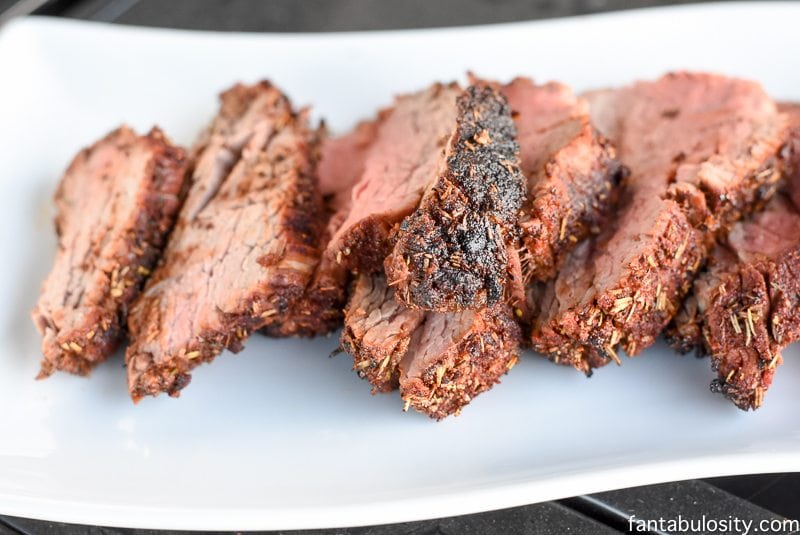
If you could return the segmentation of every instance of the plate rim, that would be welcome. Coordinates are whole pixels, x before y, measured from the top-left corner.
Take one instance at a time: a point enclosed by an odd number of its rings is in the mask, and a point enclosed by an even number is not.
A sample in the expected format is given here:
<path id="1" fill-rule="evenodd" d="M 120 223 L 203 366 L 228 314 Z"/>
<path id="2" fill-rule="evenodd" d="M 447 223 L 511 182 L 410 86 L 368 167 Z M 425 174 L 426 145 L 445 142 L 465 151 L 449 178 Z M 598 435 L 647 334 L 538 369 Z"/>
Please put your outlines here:
<path id="1" fill-rule="evenodd" d="M 700 455 L 687 458 L 654 462 L 642 462 L 614 468 L 594 469 L 573 474 L 547 477 L 532 481 L 500 482 L 455 493 L 444 493 L 404 499 L 390 499 L 323 507 L 215 509 L 92 504 L 79 501 L 31 498 L 0 494 L 0 514 L 41 520 L 106 527 L 139 529 L 247 531 L 267 530 L 330 529 L 403 523 L 479 513 L 540 503 L 611 490 L 605 480 L 623 478 L 628 488 L 694 479 L 740 475 L 800 472 L 800 452 L 772 451 L 768 457 L 761 451 Z M 365 510 L 376 510 L 379 514 L 365 514 Z M 51 506 L 46 513 L 42 509 L 43 504 Z M 747 465 L 745 470 L 730 469 Z"/>

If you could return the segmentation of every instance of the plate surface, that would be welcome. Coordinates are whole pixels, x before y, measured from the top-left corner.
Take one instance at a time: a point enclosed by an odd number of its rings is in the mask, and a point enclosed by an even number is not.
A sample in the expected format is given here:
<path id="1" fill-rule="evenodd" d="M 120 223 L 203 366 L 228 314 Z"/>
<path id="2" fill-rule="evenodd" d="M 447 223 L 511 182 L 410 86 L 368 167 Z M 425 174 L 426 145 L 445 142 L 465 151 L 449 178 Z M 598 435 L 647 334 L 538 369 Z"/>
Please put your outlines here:
<path id="1" fill-rule="evenodd" d="M 791 348 L 762 409 L 747 415 L 707 389 L 712 375 L 707 361 L 678 356 L 661 345 L 618 367 L 601 368 L 591 379 L 529 355 L 495 389 L 479 398 L 458 417 L 437 424 L 420 415 L 402 412 L 398 395 L 370 396 L 368 385 L 352 374 L 348 356 L 326 357 L 338 345 L 335 338 L 275 341 L 255 336 L 240 355 L 222 355 L 213 365 L 200 368 L 179 400 L 163 397 L 130 404 L 120 355 L 98 369 L 90 380 L 61 375 L 36 382 L 40 341 L 28 317 L 54 253 L 50 200 L 55 183 L 75 151 L 124 121 L 142 130 L 157 122 L 179 142 L 189 143 L 214 112 L 217 92 L 236 81 L 269 77 L 285 89 L 297 104 L 309 104 L 335 130 L 344 130 L 389 102 L 394 93 L 419 88 L 437 79 L 462 78 L 467 69 L 502 80 L 518 74 L 565 81 L 580 90 L 654 77 L 675 68 L 702 69 L 759 79 L 774 97 L 800 100 L 800 71 L 793 51 L 800 50 L 800 4 L 762 2 L 649 10 L 583 18 L 471 28 L 377 33 L 278 35 L 193 33 L 30 18 L 13 23 L 0 33 L 0 189 L 0 249 L 5 259 L 0 272 L 0 513 L 72 522 L 137 527 L 228 529 L 308 528 L 395 522 L 480 511 L 629 486 L 713 475 L 800 470 L 800 350 Z"/>

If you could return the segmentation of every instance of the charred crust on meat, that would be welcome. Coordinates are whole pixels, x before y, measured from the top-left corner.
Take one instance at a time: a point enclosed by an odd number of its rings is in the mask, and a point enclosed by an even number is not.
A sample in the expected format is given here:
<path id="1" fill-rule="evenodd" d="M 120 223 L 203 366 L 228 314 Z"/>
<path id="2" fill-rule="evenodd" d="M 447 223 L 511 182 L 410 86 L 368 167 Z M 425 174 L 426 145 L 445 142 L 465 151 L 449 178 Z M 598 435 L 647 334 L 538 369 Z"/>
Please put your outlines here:
<path id="1" fill-rule="evenodd" d="M 521 168 L 527 183 L 528 194 L 519 216 L 520 243 L 516 244 L 524 284 L 550 279 L 557 273 L 568 253 L 584 239 L 599 232 L 616 200 L 617 185 L 626 177 L 627 169 L 618 162 L 613 144 L 592 126 L 586 100 L 575 96 L 570 88 L 557 82 L 538 84 L 527 78 L 517 78 L 504 85 L 488 82 L 507 97 L 517 127 L 520 147 Z M 523 321 L 528 321 L 524 305 L 521 309 Z"/>
<path id="2" fill-rule="evenodd" d="M 456 99 L 462 92 L 458 84 L 454 82 L 447 84 L 436 83 L 422 91 L 397 97 L 393 106 L 381 112 L 373 129 L 360 127 L 363 131 L 372 132 L 372 142 L 367 151 L 360 178 L 352 188 L 352 207 L 335 233 L 325 254 L 329 259 L 348 270 L 366 273 L 377 273 L 382 270 L 384 260 L 394 246 L 393 231 L 402 220 L 418 208 L 419 200 L 435 179 L 437 167 L 441 167 L 445 158 L 443 151 L 456 123 L 457 108 Z"/>
<path id="3" fill-rule="evenodd" d="M 402 222 L 396 235 L 396 244 L 385 265 L 386 272 L 399 300 L 411 307 L 439 311 L 458 310 L 489 306 L 502 299 L 506 282 L 507 247 L 512 238 L 516 221 L 526 191 L 520 170 L 515 125 L 505 98 L 494 89 L 485 85 L 472 85 L 457 99 L 458 123 L 445 151 L 446 167 L 423 199 L 419 208 Z"/>
<path id="4" fill-rule="evenodd" d="M 334 258 L 336 263 L 346 267 L 353 271 L 361 273 L 378 273 L 382 271 L 382 264 L 392 243 L 391 233 L 395 225 L 384 218 L 377 215 L 370 215 L 351 228 L 347 235 L 343 240 L 341 248 L 337 250 Z"/>

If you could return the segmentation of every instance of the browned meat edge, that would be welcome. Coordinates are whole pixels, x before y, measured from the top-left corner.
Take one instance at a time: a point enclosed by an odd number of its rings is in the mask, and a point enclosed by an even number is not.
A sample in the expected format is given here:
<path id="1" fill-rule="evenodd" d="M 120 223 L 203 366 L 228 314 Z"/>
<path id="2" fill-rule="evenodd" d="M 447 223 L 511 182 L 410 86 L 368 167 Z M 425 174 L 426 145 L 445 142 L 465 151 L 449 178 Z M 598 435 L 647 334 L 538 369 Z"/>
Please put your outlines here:
<path id="1" fill-rule="evenodd" d="M 458 415 L 464 406 L 471 402 L 476 396 L 490 389 L 518 362 L 521 332 L 509 306 L 502 302 L 486 309 L 441 313 L 427 312 L 423 326 L 416 330 L 411 340 L 405 358 L 401 360 L 400 391 L 406 410 L 410 407 L 435 419 L 440 420 L 452 414 Z M 447 335 L 454 336 L 446 346 L 439 346 Z"/>
<path id="2" fill-rule="evenodd" d="M 342 333 L 342 348 L 354 357 L 354 371 L 373 385 L 373 393 L 391 391 L 399 386 L 406 410 L 411 407 L 436 419 L 457 413 L 477 395 L 489 389 L 517 363 L 521 338 L 520 328 L 515 322 L 510 307 L 501 303 L 487 309 L 446 313 L 429 312 L 407 308 L 397 301 L 383 276 L 361 274 L 356 279 L 345 315 L 345 327 Z"/>
<path id="3" fill-rule="evenodd" d="M 761 405 L 777 367 L 781 362 L 780 350 L 800 337 L 800 209 L 798 205 L 800 186 L 800 106 L 784 104 L 778 108 L 789 114 L 793 142 L 788 144 L 784 153 L 786 182 L 784 192 L 771 200 L 765 212 L 736 224 L 728 240 L 723 241 L 710 256 L 707 269 L 702 273 L 667 332 L 668 341 L 675 348 L 684 353 L 695 349 L 699 355 L 711 354 L 712 367 L 719 375 L 712 383 L 712 390 L 722 393 L 743 410 L 756 409 Z"/>
<path id="4" fill-rule="evenodd" d="M 394 298 L 394 291 L 387 285 L 384 275 L 367 275 L 361 274 L 354 280 L 350 299 L 345 310 L 345 323 L 341 338 L 342 349 L 354 357 L 353 369 L 363 378 L 368 380 L 373 386 L 373 392 L 387 392 L 399 387 L 399 363 L 406 352 L 413 332 L 422 324 L 425 315 L 424 311 L 408 309 Z"/>
<path id="5" fill-rule="evenodd" d="M 538 84 L 527 78 L 516 78 L 506 85 L 494 84 L 506 97 L 514 115 L 520 148 L 521 169 L 527 180 L 528 194 L 519 219 L 522 240 L 521 265 L 526 281 L 547 280 L 554 277 L 568 253 L 585 237 L 598 233 L 615 201 L 616 188 L 626 171 L 617 160 L 614 146 L 592 126 L 586 100 L 575 96 L 570 88 L 557 82 Z"/>
<path id="6" fill-rule="evenodd" d="M 739 264 L 721 277 L 703 318 L 703 335 L 706 349 L 711 356 L 712 367 L 719 375 L 712 383 L 712 390 L 722 393 L 743 410 L 756 409 L 762 404 L 765 393 L 771 383 L 776 367 L 781 363 L 780 350 L 800 337 L 800 246 L 774 260 L 763 260 L 750 264 Z"/>
<path id="7" fill-rule="evenodd" d="M 634 355 L 651 344 L 673 313 L 671 296 L 682 295 L 689 289 L 694 273 L 701 263 L 701 246 L 695 232 L 675 208 L 659 215 L 651 228 L 652 235 L 656 236 L 628 266 L 627 275 L 621 279 L 608 291 L 598 294 L 587 304 L 566 311 L 554 312 L 558 305 L 561 288 L 577 288 L 578 284 L 571 279 L 582 265 L 593 264 L 597 249 L 603 246 L 590 241 L 579 245 L 573 252 L 569 260 L 575 264 L 567 266 L 555 281 L 536 284 L 530 287 L 530 300 L 536 310 L 532 338 L 534 348 L 558 364 L 572 366 L 590 376 L 593 369 L 612 361 L 621 364 L 616 347 L 621 341 L 629 355 Z"/>
<path id="8" fill-rule="evenodd" d="M 505 97 L 487 85 L 472 85 L 457 99 L 458 121 L 445 153 L 446 166 L 424 197 L 419 208 L 402 222 L 396 235 L 396 244 L 392 253 L 386 260 L 385 269 L 391 285 L 395 287 L 398 299 L 408 306 L 432 311 L 449 311 L 490 306 L 503 298 L 506 279 L 507 257 L 506 244 L 514 239 L 516 219 L 525 193 L 525 185 L 520 171 L 516 129 Z"/>
<path id="9" fill-rule="evenodd" d="M 754 136 L 742 154 L 706 156 L 702 163 L 710 163 L 708 168 L 683 163 L 696 157 L 683 151 L 673 155 L 662 170 L 668 180 L 662 191 L 646 176 L 640 177 L 634 164 L 617 221 L 596 239 L 576 249 L 555 281 L 532 287 L 530 294 L 538 309 L 532 335 L 532 347 L 556 362 L 572 366 L 586 373 L 611 361 L 620 362 L 617 352 L 619 344 L 632 357 L 651 344 L 673 317 L 717 235 L 726 232 L 730 224 L 744 214 L 763 205 L 777 188 L 780 174 L 777 155 L 785 138 L 786 126 L 762 90 L 753 84 L 707 75 L 672 73 L 655 82 L 634 86 L 659 95 L 663 87 L 685 87 L 694 92 L 694 98 L 709 99 L 708 87 L 721 87 L 720 94 L 734 102 L 750 99 L 748 112 L 762 121 L 754 125 Z M 649 113 L 660 113 L 663 121 L 671 121 L 682 114 L 684 110 L 653 107 Z M 627 262 L 620 273 L 593 272 L 608 263 Z M 612 135 L 624 164 L 629 165 L 624 146 Z M 626 235 L 638 232 L 638 241 L 621 241 Z M 721 107 L 711 119 L 723 115 L 728 108 Z M 648 137 L 632 138 L 626 141 L 639 143 Z M 621 126 L 618 120 L 608 127 L 612 130 Z M 695 172 L 694 183 L 684 176 Z M 671 138 L 663 143 L 684 142 Z M 706 129 L 697 130 L 707 136 Z"/>
<path id="10" fill-rule="evenodd" d="M 324 253 L 330 262 L 334 262 L 349 270 L 368 273 L 377 273 L 383 269 L 383 264 L 393 245 L 391 234 L 396 225 L 417 208 L 424 193 L 436 178 L 442 158 L 442 152 L 455 126 L 457 113 L 456 100 L 463 90 L 455 83 L 445 84 L 437 83 L 422 91 L 397 97 L 393 107 L 380 112 L 374 140 L 365 157 L 362 176 L 353 187 L 351 208 L 334 234 Z"/>
<path id="11" fill-rule="evenodd" d="M 552 157 L 545 167 L 545 176 L 529 194 L 529 202 L 520 219 L 523 249 L 522 262 L 525 281 L 544 281 L 554 277 L 565 261 L 569 252 L 581 241 L 589 236 L 598 234 L 601 227 L 607 220 L 615 201 L 617 186 L 628 171 L 618 161 L 612 144 L 593 129 L 587 121 L 579 135 Z M 589 172 L 572 163 L 581 157 L 593 159 Z"/>
<path id="12" fill-rule="evenodd" d="M 537 284 L 531 291 L 533 300 L 546 305 L 539 310 L 541 315 L 534 327 L 533 347 L 557 363 L 572 366 L 588 375 L 596 368 L 613 361 L 620 365 L 616 347 L 620 344 L 629 356 L 633 356 L 652 344 L 660 333 L 670 322 L 688 291 L 707 254 L 707 239 L 714 233 L 706 234 L 694 227 L 675 206 L 659 214 L 651 231 L 657 238 L 643 248 L 641 254 L 628 265 L 627 275 L 616 283 L 614 288 L 597 295 L 589 304 L 558 315 L 557 322 L 540 320 L 548 317 L 547 308 L 557 302 L 553 283 Z M 574 251 L 574 262 L 592 263 L 595 251 L 604 244 L 588 243 L 587 249 Z M 757 182 L 760 176 L 772 182 L 775 175 L 775 161 L 771 160 L 746 181 Z"/>
<path id="13" fill-rule="evenodd" d="M 126 127 L 121 127 L 76 156 L 59 185 L 55 198 L 58 211 L 55 222 L 60 245 L 55 264 L 68 264 L 70 281 L 80 278 L 79 288 L 56 288 L 55 272 L 45 281 L 42 296 L 33 313 L 33 321 L 44 337 L 42 349 L 44 356 L 38 378 L 47 377 L 57 369 L 84 376 L 114 352 L 124 335 L 128 306 L 138 295 L 159 256 L 177 213 L 185 184 L 187 162 L 184 150 L 173 145 L 158 128 L 154 128 L 145 136 L 138 136 Z M 127 207 L 131 212 L 106 214 L 118 221 L 130 221 L 132 226 L 114 229 L 114 221 L 102 220 L 102 214 L 87 214 L 89 198 L 66 198 L 70 189 L 66 181 L 90 181 L 100 178 L 100 182 L 90 192 L 99 197 L 101 188 L 135 188 L 135 205 Z M 82 233 L 109 226 L 109 233 L 103 236 L 103 242 L 93 242 L 87 251 L 70 250 L 68 245 L 73 237 L 65 235 L 66 219 L 80 219 L 88 217 L 80 223 Z M 113 145 L 114 159 L 120 160 L 121 170 L 99 177 L 92 176 L 88 167 L 94 153 L 107 149 Z M 141 175 L 131 175 L 129 168 L 135 155 L 147 158 L 145 170 Z M 60 293 L 63 297 L 56 306 L 46 298 L 49 293 Z M 71 323 L 67 316 L 81 319 L 77 324 L 62 329 L 60 322 Z M 67 305 L 72 291 L 81 291 L 78 302 Z M 115 206 L 119 196 L 114 196 L 108 206 Z"/>
<path id="14" fill-rule="evenodd" d="M 350 275 L 346 267 L 324 253 L 329 246 L 331 239 L 350 212 L 353 187 L 363 175 L 365 162 L 384 113 L 373 121 L 365 121 L 357 125 L 353 131 L 338 137 L 324 137 L 321 143 L 319 160 L 317 171 L 320 188 L 328 214 L 328 220 L 320 242 L 320 260 L 303 295 L 279 321 L 266 327 L 262 332 L 270 336 L 316 336 L 330 333 L 341 325 Z"/>
<path id="15" fill-rule="evenodd" d="M 777 367 L 781 362 L 780 350 L 800 337 L 800 235 L 791 238 L 793 244 L 776 254 L 737 254 L 735 245 L 720 245 L 709 261 L 711 267 L 697 279 L 690 302 L 691 310 L 684 304 L 684 314 L 675 319 L 682 322 L 672 332 L 669 341 L 681 349 L 697 348 L 699 354 L 710 354 L 713 369 L 719 376 L 711 384 L 711 390 L 722 393 L 743 410 L 756 409 L 761 405 Z M 800 231 L 800 220 L 797 209 L 793 209 L 788 225 L 791 230 Z M 739 229 L 751 233 L 759 221 L 744 221 Z M 783 203 L 784 198 L 773 201 Z"/>
<path id="16" fill-rule="evenodd" d="M 222 109 L 199 151 L 194 181 L 161 264 L 128 317 L 132 342 L 126 354 L 129 389 L 133 400 L 163 392 L 175 397 L 190 381 L 189 371 L 199 364 L 213 360 L 223 350 L 239 351 L 250 332 L 279 321 L 303 292 L 317 262 L 321 203 L 313 169 L 317 135 L 309 129 L 307 113 L 294 114 L 288 99 L 267 81 L 251 86 L 238 85 L 222 94 Z"/>

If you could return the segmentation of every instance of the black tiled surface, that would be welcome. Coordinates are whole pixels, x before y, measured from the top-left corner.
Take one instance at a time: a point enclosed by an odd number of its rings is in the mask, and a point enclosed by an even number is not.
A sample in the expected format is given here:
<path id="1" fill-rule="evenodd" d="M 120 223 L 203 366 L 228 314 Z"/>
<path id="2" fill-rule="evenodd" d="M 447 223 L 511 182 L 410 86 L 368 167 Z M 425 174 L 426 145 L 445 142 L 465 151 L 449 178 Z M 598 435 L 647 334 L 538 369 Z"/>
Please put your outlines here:
<path id="1" fill-rule="evenodd" d="M 665 521 L 655 529 L 664 533 L 680 533 L 690 525 L 707 527 L 697 533 L 715 533 L 717 529 L 710 529 L 708 520 L 727 521 L 732 528 L 724 531 L 743 532 L 748 522 L 750 526 L 759 526 L 760 522 L 780 521 L 782 517 L 755 504 L 739 498 L 704 481 L 685 481 L 658 485 L 600 493 L 574 499 L 567 503 L 583 504 L 586 511 L 596 511 L 599 518 L 605 518 L 607 524 L 614 526 L 621 531 L 629 530 L 637 531 L 635 521 Z M 788 529 L 776 529 L 771 533 L 797 533 Z"/>
<path id="2" fill-rule="evenodd" d="M 432 0 L 232 0 L 225 2 L 215 2 L 191 0 L 87 0 L 63 11 L 68 16 L 109 20 L 125 24 L 194 29 L 285 32 L 298 31 L 326 31 L 371 30 L 470 25 L 558 17 L 632 8 L 676 4 L 696 3 L 696 0 L 667 1 L 662 0 Z M 117 14 L 113 19 L 107 17 L 111 13 Z"/>
<path id="3" fill-rule="evenodd" d="M 4 518 L 0 517 L 0 535 L 18 535 L 19 533 L 17 530 L 13 529 L 6 523 Z"/>
<path id="4" fill-rule="evenodd" d="M 383 526 L 364 527 L 333 530 L 317 530 L 282 532 L 269 532 L 275 535 L 282 533 L 290 533 L 295 535 L 479 535 L 495 533 L 501 534 L 552 535 L 572 534 L 577 535 L 611 535 L 619 532 L 564 506 L 556 503 L 547 503 L 486 513 L 421 522 L 415 522 Z M 105 528 L 86 528 L 78 526 L 13 518 L 9 518 L 8 523 L 26 534 L 51 535 L 86 533 L 109 535 L 179 535 L 184 532 L 121 529 Z"/>
<path id="5" fill-rule="evenodd" d="M 730 477 L 709 479 L 708 482 L 722 489 L 743 499 L 770 510 L 784 517 L 800 519 L 800 474 L 791 473 L 789 474 L 772 474 Z"/>

